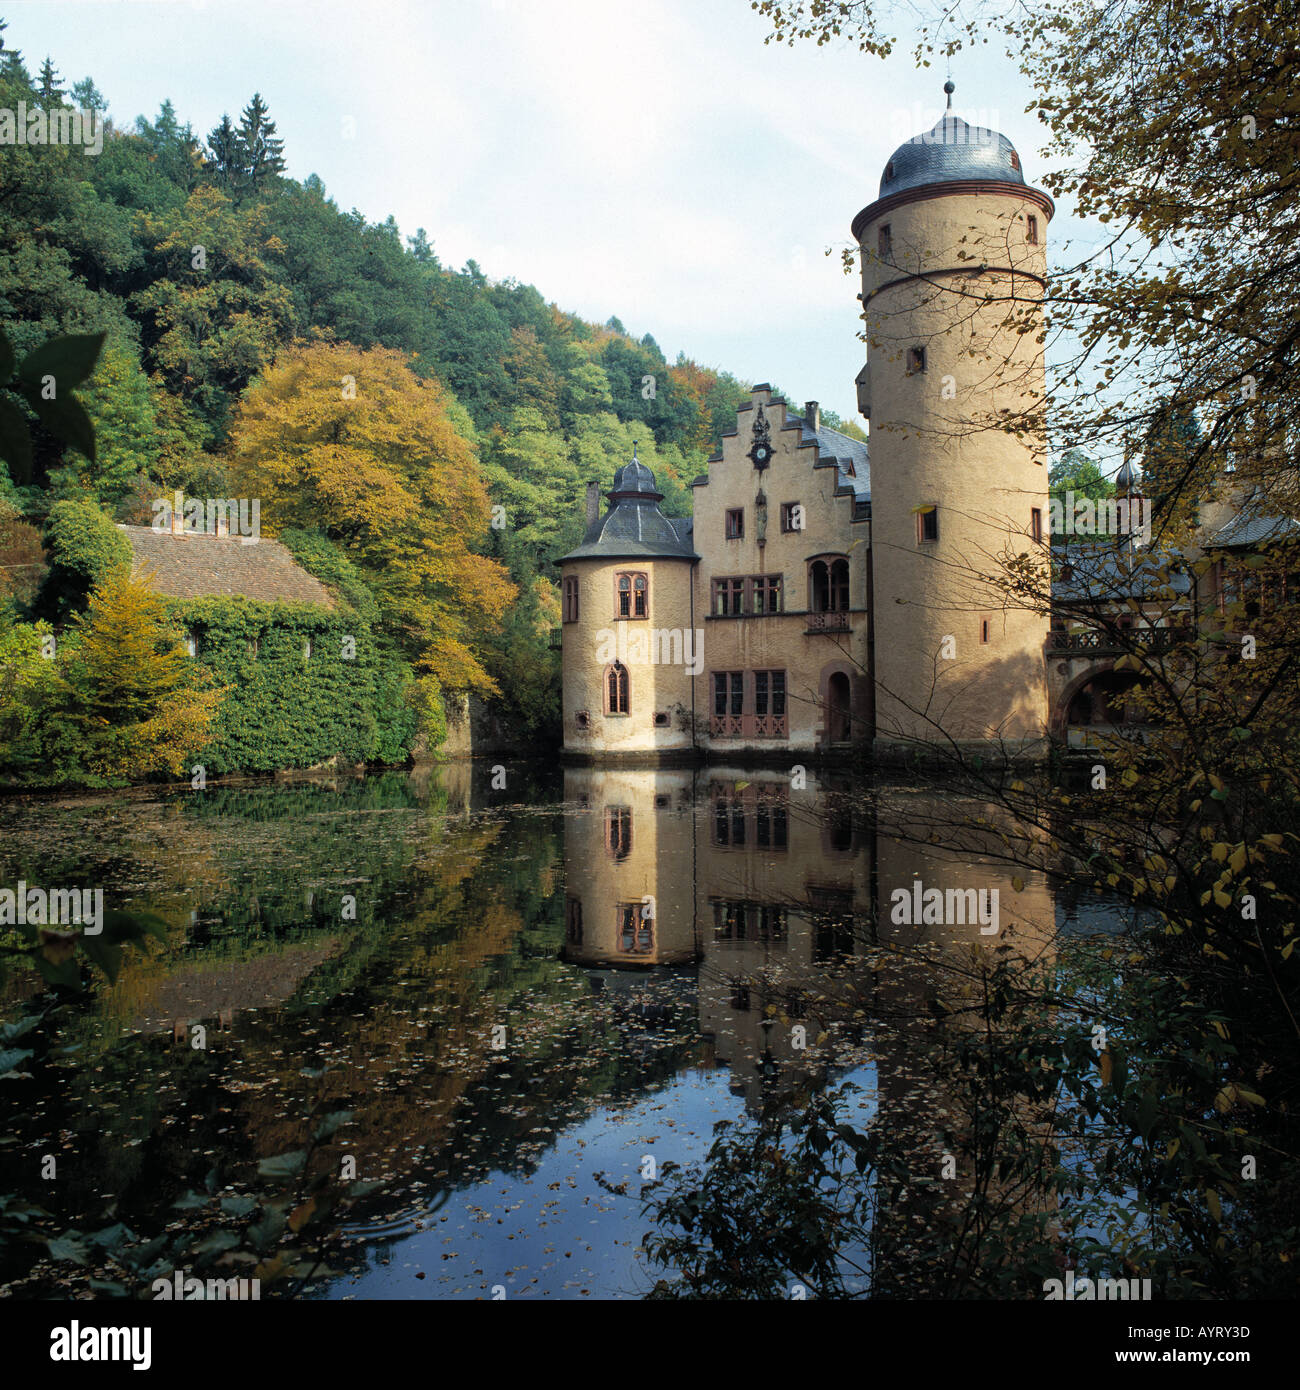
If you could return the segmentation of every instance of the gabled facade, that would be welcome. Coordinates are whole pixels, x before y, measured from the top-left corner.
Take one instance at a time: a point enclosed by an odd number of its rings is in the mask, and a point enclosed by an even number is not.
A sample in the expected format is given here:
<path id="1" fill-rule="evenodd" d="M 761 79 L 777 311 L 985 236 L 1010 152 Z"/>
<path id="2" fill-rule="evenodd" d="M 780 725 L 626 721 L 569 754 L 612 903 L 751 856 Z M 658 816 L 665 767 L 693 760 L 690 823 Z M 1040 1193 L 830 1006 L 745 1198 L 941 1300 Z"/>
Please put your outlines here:
<path id="1" fill-rule="evenodd" d="M 589 491 L 589 520 L 582 543 L 561 559 L 564 750 L 592 758 L 831 751 L 871 736 L 870 480 L 866 445 L 822 425 L 815 401 L 798 417 L 764 385 L 755 388 L 708 470 L 693 483 L 694 518 L 666 519 L 651 471 L 635 460 L 618 473 L 603 517 Z"/>

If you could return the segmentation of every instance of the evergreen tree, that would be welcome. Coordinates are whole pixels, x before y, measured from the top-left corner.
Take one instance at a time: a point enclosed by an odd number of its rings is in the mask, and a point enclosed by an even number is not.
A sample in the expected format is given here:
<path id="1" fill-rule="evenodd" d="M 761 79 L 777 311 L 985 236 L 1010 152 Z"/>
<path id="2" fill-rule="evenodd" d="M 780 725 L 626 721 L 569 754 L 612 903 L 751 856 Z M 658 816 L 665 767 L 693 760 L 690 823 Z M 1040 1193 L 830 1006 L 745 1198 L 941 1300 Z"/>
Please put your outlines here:
<path id="1" fill-rule="evenodd" d="M 227 113 L 223 115 L 221 123 L 211 131 L 207 139 L 207 150 L 208 162 L 215 175 L 214 181 L 228 192 L 232 192 L 243 183 L 247 160 L 241 137 Z"/>
<path id="2" fill-rule="evenodd" d="M 99 90 L 91 77 L 87 76 L 72 86 L 72 104 L 79 110 L 85 112 L 106 112 L 108 101 Z"/>
<path id="3" fill-rule="evenodd" d="M 38 100 L 41 106 L 47 110 L 61 105 L 65 92 L 60 85 L 60 78 L 50 58 L 47 54 L 39 75 Z"/>
<path id="4" fill-rule="evenodd" d="M 269 109 L 257 92 L 242 113 L 239 135 L 244 161 L 243 173 L 247 183 L 252 189 L 257 190 L 271 179 L 283 173 L 286 166 L 282 156 L 283 140 L 276 138 L 276 123 L 269 119 Z"/>

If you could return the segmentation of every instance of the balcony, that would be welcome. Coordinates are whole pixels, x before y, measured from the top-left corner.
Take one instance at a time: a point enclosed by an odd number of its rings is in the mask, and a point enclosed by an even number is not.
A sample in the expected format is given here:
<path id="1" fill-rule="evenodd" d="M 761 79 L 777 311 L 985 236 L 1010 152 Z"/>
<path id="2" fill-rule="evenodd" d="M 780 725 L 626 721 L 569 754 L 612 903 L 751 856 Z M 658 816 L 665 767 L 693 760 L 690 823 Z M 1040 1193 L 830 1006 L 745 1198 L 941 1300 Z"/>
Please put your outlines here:
<path id="1" fill-rule="evenodd" d="M 763 715 L 744 714 L 740 715 L 714 715 L 710 722 L 710 736 L 716 739 L 743 738 L 762 739 L 788 739 L 788 716 L 771 714 Z"/>
<path id="2" fill-rule="evenodd" d="M 1160 652 L 1170 650 L 1184 635 L 1181 629 L 1167 628 L 1126 629 L 1120 636 L 1097 629 L 1085 629 L 1073 631 L 1056 629 L 1049 632 L 1047 645 L 1049 654 L 1075 654 L 1093 656 L 1116 656 L 1129 651 Z"/>
<path id="3" fill-rule="evenodd" d="M 849 615 L 848 611 L 825 611 L 806 613 L 807 624 L 805 630 L 805 635 L 850 632 Z"/>

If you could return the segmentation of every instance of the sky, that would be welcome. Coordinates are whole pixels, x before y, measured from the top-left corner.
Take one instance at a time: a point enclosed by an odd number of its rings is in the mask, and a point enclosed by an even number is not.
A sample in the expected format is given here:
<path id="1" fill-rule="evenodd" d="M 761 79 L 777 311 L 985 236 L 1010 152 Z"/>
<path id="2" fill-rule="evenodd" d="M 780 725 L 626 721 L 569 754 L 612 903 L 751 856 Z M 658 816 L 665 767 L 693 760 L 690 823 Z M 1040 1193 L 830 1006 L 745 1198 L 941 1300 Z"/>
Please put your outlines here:
<path id="1" fill-rule="evenodd" d="M 856 279 L 841 268 L 853 216 L 877 196 L 881 171 L 895 147 L 939 118 L 946 68 L 916 69 L 906 39 L 886 61 L 859 54 L 852 45 L 764 45 L 769 26 L 744 0 L 424 0 L 39 0 L 6 0 L 7 38 L 34 73 L 48 53 L 68 86 L 90 74 L 120 127 L 169 98 L 200 138 L 260 91 L 277 123 L 290 176 L 319 175 L 334 201 L 378 221 L 392 214 L 406 237 L 423 226 L 445 266 L 475 259 L 489 276 L 533 283 L 547 300 L 599 323 L 614 315 L 636 336 L 651 332 L 671 362 L 678 352 L 857 418 L 853 381 L 863 360 Z M 990 47 L 952 60 L 957 114 L 1007 133 L 1019 150 L 1030 183 L 1042 174 L 1043 127 L 1025 109 L 1034 99 L 1027 81 Z"/>

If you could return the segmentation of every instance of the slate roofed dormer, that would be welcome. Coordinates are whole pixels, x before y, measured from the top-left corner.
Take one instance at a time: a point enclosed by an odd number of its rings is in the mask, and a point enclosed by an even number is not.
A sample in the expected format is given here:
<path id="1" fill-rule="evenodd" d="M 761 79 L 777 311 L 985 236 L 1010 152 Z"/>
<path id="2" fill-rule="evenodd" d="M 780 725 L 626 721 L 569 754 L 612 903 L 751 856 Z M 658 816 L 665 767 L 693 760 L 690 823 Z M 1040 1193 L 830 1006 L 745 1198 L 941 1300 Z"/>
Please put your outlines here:
<path id="1" fill-rule="evenodd" d="M 664 496 L 658 490 L 653 472 L 633 456 L 633 460 L 618 470 L 612 487 L 606 495 L 611 504 L 610 509 L 587 529 L 579 546 L 558 559 L 556 563 L 583 558 L 605 559 L 660 556 L 697 560 L 692 545 L 693 522 L 689 519 L 666 518 L 658 507 Z"/>

